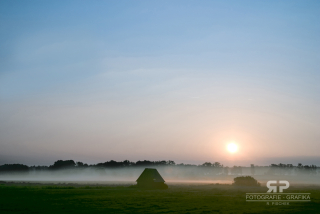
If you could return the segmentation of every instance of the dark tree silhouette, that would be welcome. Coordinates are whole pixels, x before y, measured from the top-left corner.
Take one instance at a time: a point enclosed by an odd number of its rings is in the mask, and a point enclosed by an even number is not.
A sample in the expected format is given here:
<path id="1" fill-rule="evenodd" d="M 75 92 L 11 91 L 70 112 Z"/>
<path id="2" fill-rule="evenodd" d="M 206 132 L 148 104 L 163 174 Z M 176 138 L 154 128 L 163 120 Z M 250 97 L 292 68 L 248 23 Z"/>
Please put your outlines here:
<path id="1" fill-rule="evenodd" d="M 201 165 L 205 167 L 209 167 L 213 166 L 213 164 L 209 162 L 206 162 Z"/>
<path id="2" fill-rule="evenodd" d="M 60 169 L 73 168 L 77 165 L 76 164 L 73 160 L 68 160 L 62 161 L 64 160 L 59 160 L 57 161 L 52 165 L 48 168 L 51 169 Z"/>
<path id="3" fill-rule="evenodd" d="M 5 164 L 1 166 L 0 167 L 0 172 L 27 172 L 29 171 L 29 167 L 25 165 L 21 164 Z"/>

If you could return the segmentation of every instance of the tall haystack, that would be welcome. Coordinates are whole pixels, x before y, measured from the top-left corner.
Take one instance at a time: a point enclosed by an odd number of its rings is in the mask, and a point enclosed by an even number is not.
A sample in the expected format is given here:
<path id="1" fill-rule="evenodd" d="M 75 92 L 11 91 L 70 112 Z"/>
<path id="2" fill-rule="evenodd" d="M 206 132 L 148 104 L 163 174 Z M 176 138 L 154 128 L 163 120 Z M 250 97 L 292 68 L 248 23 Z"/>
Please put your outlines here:
<path id="1" fill-rule="evenodd" d="M 149 168 L 145 168 L 145 169 L 142 173 L 137 180 L 137 186 L 143 188 L 149 188 L 162 189 L 166 189 L 169 187 L 163 182 L 165 182 L 157 170 L 158 169 Z"/>

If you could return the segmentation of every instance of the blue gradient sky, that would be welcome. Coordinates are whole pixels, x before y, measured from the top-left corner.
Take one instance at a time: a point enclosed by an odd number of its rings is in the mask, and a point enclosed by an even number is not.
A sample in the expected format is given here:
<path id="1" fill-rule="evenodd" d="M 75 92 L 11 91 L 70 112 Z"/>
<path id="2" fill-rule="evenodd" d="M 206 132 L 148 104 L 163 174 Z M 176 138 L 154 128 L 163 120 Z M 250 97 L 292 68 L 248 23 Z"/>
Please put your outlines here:
<path id="1" fill-rule="evenodd" d="M 225 165 L 268 164 L 279 161 L 296 164 L 300 162 L 320 164 L 320 12 L 320 1 L 0 1 L 0 163 L 49 164 L 58 159 L 71 159 L 92 163 L 110 160 L 154 160 L 171 159 L 177 162 L 196 163 L 219 161 Z M 239 152 L 232 155 L 226 151 L 226 146 L 231 140 L 239 144 Z"/>

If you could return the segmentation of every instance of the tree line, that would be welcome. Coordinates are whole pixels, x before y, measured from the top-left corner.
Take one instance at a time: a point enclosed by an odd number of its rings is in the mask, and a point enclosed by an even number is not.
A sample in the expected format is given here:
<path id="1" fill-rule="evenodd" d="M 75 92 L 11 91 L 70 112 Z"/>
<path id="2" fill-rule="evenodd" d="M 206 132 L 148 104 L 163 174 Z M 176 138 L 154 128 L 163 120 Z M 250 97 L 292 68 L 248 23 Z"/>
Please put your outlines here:
<path id="1" fill-rule="evenodd" d="M 94 164 L 89 164 L 81 162 L 77 162 L 73 160 L 56 160 L 53 165 L 47 166 L 29 166 L 22 164 L 8 164 L 0 165 L 0 173 L 17 172 L 42 171 L 51 171 L 65 169 L 84 169 L 88 168 L 101 169 L 116 169 L 130 167 L 158 167 L 162 166 L 183 167 L 192 167 L 196 168 L 200 170 L 202 169 L 208 172 L 207 174 L 236 175 L 243 175 L 243 169 L 249 167 L 236 166 L 230 167 L 224 166 L 219 162 L 213 162 L 215 163 L 208 162 L 198 165 L 190 164 L 186 164 L 182 163 L 178 164 L 171 160 L 153 161 L 146 160 L 134 162 L 127 160 L 121 161 L 117 161 L 111 160 L 106 162 Z M 300 162 L 296 167 L 292 164 L 281 164 L 272 164 L 269 166 L 258 166 L 251 164 L 250 170 L 250 174 L 254 175 L 259 174 L 293 174 L 301 172 L 309 174 L 318 174 L 317 169 L 320 169 L 315 165 L 302 165 Z M 263 173 L 259 173 L 259 169 Z"/>
<path id="2" fill-rule="evenodd" d="M 0 172 L 23 172 L 33 170 L 39 171 L 48 170 L 70 169 L 91 168 L 111 168 L 134 167 L 144 167 L 167 166 L 172 166 L 176 165 L 174 161 L 171 160 L 167 161 L 164 160 L 160 161 L 152 161 L 146 160 L 142 161 L 132 162 L 128 160 L 120 161 L 119 162 L 112 160 L 103 163 L 91 164 L 92 165 L 85 163 L 81 162 L 77 162 L 73 160 L 56 160 L 53 165 L 47 166 L 29 166 L 22 164 L 8 164 L 0 165 Z M 190 165 L 185 165 L 188 166 Z M 192 165 L 195 166 L 197 165 Z"/>

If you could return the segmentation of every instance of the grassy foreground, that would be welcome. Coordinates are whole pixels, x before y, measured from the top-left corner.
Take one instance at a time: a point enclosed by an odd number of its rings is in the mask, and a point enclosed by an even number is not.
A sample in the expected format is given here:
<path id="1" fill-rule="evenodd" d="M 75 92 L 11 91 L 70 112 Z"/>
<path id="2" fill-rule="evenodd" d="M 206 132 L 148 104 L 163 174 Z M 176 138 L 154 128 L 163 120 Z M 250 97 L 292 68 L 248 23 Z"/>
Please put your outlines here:
<path id="1" fill-rule="evenodd" d="M 266 188 L 262 187 L 249 188 L 247 187 L 236 187 L 229 185 L 169 185 L 169 190 L 142 190 L 120 186 L 109 187 L 87 186 L 50 186 L 18 185 L 20 186 L 2 184 L 0 187 L 0 214 L 13 213 L 91 213 L 151 213 L 320 213 L 320 189 L 311 187 L 291 188 L 287 192 L 307 192 L 311 193 L 311 202 L 292 202 L 288 205 L 268 205 L 264 202 L 245 202 L 245 193 L 254 192 L 266 192 Z"/>

